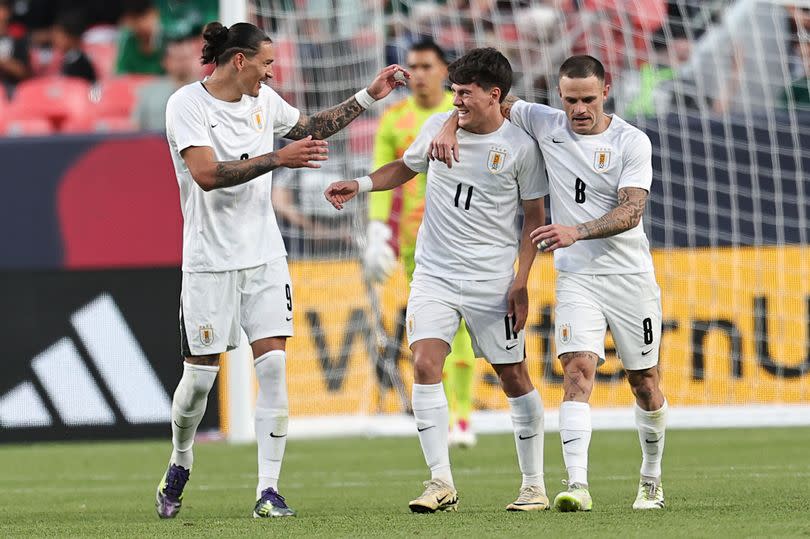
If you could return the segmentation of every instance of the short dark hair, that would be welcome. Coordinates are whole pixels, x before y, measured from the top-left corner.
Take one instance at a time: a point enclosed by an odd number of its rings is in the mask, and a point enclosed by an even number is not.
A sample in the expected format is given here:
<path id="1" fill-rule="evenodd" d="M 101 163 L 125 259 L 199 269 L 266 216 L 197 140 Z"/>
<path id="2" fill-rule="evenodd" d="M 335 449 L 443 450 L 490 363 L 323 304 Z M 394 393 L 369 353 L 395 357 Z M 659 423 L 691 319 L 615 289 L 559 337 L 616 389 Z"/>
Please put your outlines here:
<path id="1" fill-rule="evenodd" d="M 73 9 L 60 12 L 56 17 L 54 25 L 62 30 L 66 34 L 74 38 L 81 38 L 87 27 L 87 21 L 84 11 Z"/>
<path id="2" fill-rule="evenodd" d="M 444 50 L 430 38 L 424 38 L 414 43 L 409 47 L 408 52 L 423 52 L 430 51 L 434 52 L 439 59 L 445 66 L 449 64 Z"/>
<path id="3" fill-rule="evenodd" d="M 151 10 L 156 8 L 155 4 L 153 0 L 124 0 L 122 4 L 122 12 L 123 16 L 140 16 L 145 14 Z"/>
<path id="4" fill-rule="evenodd" d="M 228 28 L 217 22 L 211 22 L 206 25 L 203 31 L 204 44 L 201 59 L 203 64 L 209 64 L 213 63 L 217 65 L 226 62 L 236 54 L 240 52 L 252 58 L 258 52 L 262 42 L 273 42 L 264 32 L 254 25 L 249 23 L 237 23 Z"/>
<path id="5" fill-rule="evenodd" d="M 589 55 L 577 55 L 567 58 L 561 65 L 559 71 L 559 77 L 578 78 L 587 78 L 591 76 L 596 76 L 601 83 L 605 83 L 605 70 L 603 64 L 597 59 Z"/>
<path id="6" fill-rule="evenodd" d="M 512 85 L 512 68 L 507 58 L 495 48 L 475 48 L 448 66 L 448 77 L 451 82 L 457 84 L 477 84 L 485 90 L 489 90 L 493 87 L 498 87 L 501 91 L 500 101 L 503 102 Z"/>

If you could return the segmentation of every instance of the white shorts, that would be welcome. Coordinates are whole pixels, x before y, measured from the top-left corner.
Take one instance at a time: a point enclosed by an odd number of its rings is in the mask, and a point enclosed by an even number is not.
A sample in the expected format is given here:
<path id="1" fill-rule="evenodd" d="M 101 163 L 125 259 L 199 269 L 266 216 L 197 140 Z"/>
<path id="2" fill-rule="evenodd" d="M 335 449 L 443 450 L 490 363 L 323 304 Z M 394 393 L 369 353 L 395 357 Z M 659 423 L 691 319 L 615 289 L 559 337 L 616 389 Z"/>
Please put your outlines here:
<path id="1" fill-rule="evenodd" d="M 558 356 L 570 352 L 592 352 L 598 355 L 600 363 L 604 361 L 606 327 L 610 328 L 618 355 L 625 370 L 643 370 L 658 364 L 660 342 L 662 329 L 661 294 L 653 273 L 605 275 L 593 275 L 559 272 L 557 277 L 555 319 L 556 347 Z"/>
<path id="2" fill-rule="evenodd" d="M 514 332 L 512 319 L 507 314 L 507 296 L 513 281 L 513 276 L 494 280 L 480 281 L 452 280 L 422 274 L 414 275 L 407 305 L 406 326 L 409 345 L 426 338 L 435 338 L 443 340 L 450 346 L 457 331 L 461 318 L 466 322 L 476 357 L 482 357 L 492 364 L 514 364 L 524 360 L 524 331 Z"/>
<path id="3" fill-rule="evenodd" d="M 268 337 L 293 336 L 292 320 L 293 312 L 291 281 L 285 256 L 256 267 L 223 272 L 207 272 L 183 273 L 180 311 L 181 351 L 185 357 L 221 353 L 236 348 L 240 341 L 240 325 L 244 330 L 250 343 Z"/>

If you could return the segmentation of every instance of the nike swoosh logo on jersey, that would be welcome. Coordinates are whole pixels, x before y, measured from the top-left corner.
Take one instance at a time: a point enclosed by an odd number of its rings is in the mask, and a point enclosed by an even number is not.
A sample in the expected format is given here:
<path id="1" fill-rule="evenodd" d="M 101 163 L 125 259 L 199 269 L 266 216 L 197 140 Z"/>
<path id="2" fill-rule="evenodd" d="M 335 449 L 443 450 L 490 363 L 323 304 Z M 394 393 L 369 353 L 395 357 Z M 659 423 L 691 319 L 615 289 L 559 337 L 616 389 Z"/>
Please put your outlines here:
<path id="1" fill-rule="evenodd" d="M 516 347 L 517 345 L 518 344 L 514 344 L 512 345 L 508 345 L 506 346 L 506 350 L 510 350 Z"/>
<path id="2" fill-rule="evenodd" d="M 270 434 L 271 439 L 272 438 L 280 438 L 288 436 L 286 435 L 288 434 L 280 435 L 275 435 L 272 431 Z"/>
<path id="3" fill-rule="evenodd" d="M 563 140 L 559 140 L 553 137 L 552 140 L 552 142 L 556 144 L 560 144 L 566 142 Z"/>
<path id="4" fill-rule="evenodd" d="M 292 320 L 292 316 L 288 317 L 286 317 L 286 321 L 288 321 Z"/>
<path id="5" fill-rule="evenodd" d="M 211 124 L 210 126 L 212 129 L 218 126 L 220 124 L 216 123 L 218 124 Z"/>
<path id="6" fill-rule="evenodd" d="M 650 353 L 653 349 L 650 349 L 646 351 L 642 351 L 642 356 L 645 356 Z"/>
<path id="7" fill-rule="evenodd" d="M 521 440 L 525 440 L 533 438 L 537 436 L 538 434 L 539 433 L 532 434 L 534 435 L 523 437 L 525 436 L 519 435 L 519 439 Z"/>

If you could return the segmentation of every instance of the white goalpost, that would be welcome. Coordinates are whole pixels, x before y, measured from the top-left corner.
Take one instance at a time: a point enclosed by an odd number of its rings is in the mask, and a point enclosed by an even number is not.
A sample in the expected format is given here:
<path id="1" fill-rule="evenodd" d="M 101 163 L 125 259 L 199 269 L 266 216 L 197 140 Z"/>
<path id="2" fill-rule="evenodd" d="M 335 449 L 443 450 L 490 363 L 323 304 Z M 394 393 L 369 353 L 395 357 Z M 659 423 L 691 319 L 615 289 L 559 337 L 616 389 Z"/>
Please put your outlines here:
<path id="1" fill-rule="evenodd" d="M 308 114 L 343 101 L 368 82 L 387 62 L 402 61 L 410 43 L 429 35 L 454 58 L 476 46 L 495 46 L 509 58 L 516 74 L 511 93 L 528 100 L 558 106 L 556 68 L 569 54 L 590 53 L 604 62 L 612 85 L 608 109 L 647 132 L 653 143 L 654 180 L 645 219 L 663 299 L 664 318 L 661 369 L 673 427 L 810 425 L 810 251 L 807 246 L 810 181 L 810 91 L 810 33 L 796 18 L 794 7 L 810 7 L 810 0 L 669 1 L 603 0 L 562 1 L 516 0 L 483 1 L 251 0 L 221 3 L 223 21 L 247 20 L 261 26 L 275 41 L 277 92 Z M 365 284 L 353 236 L 364 235 L 367 209 L 362 199 L 337 216 L 320 196 L 324 186 L 334 179 L 355 177 L 370 171 L 376 122 L 383 109 L 407 95 L 403 91 L 368 111 L 330 141 L 330 161 L 321 171 L 281 172 L 273 178 L 279 193 L 276 209 L 288 247 L 295 294 L 295 336 L 288 344 L 288 380 L 291 408 L 290 436 L 406 435 L 415 432 L 406 406 L 412 380 L 410 356 L 398 326 L 407 295 L 407 282 L 402 272 L 380 287 Z M 541 254 L 532 273 L 526 361 L 547 409 L 546 429 L 557 429 L 556 408 L 562 396 L 561 375 L 553 345 L 553 263 Z M 609 353 L 591 400 L 594 428 L 633 428 L 632 397 L 614 351 Z M 248 441 L 252 432 L 252 364 L 242 352 L 230 354 L 225 396 L 228 438 Z M 474 428 L 481 433 L 510 431 L 506 402 L 486 364 L 481 360 L 476 368 Z"/>

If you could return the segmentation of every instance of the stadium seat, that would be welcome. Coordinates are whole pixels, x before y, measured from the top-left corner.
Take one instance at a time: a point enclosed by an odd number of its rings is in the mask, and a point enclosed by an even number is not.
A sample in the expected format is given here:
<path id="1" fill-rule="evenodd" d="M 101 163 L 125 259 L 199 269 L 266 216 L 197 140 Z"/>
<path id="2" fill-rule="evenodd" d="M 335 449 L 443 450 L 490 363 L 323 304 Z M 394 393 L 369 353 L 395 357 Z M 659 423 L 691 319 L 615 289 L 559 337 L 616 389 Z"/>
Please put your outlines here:
<path id="1" fill-rule="evenodd" d="M 85 118 L 74 118 L 64 123 L 59 132 L 69 134 L 92 133 L 107 133 L 130 132 L 137 131 L 137 127 L 129 117 L 120 116 L 102 117 L 96 117 L 90 116 Z"/>
<path id="2" fill-rule="evenodd" d="M 93 125 L 93 130 L 97 133 L 108 133 L 129 132 L 133 132 L 138 130 L 137 126 L 132 121 L 129 117 L 102 117 L 94 120 Z"/>
<path id="3" fill-rule="evenodd" d="M 7 120 L 7 114 L 8 104 L 6 95 L 5 90 L 1 84 L 0 86 L 0 133 L 5 133 L 5 127 Z"/>
<path id="4" fill-rule="evenodd" d="M 374 139 L 378 123 L 377 119 L 371 119 L 359 118 L 348 125 L 349 137 L 349 149 L 352 155 L 370 155 L 373 151 Z"/>
<path id="5" fill-rule="evenodd" d="M 83 117 L 74 117 L 64 122 L 60 127 L 59 132 L 71 134 L 86 133 L 93 132 L 95 119 L 91 114 Z"/>
<path id="6" fill-rule="evenodd" d="M 51 122 L 55 127 L 72 118 L 85 116 L 89 114 L 90 104 L 89 95 L 90 85 L 84 79 L 57 76 L 32 79 L 20 83 L 17 87 L 8 111 L 8 117 L 15 120 L 37 118 L 43 118 Z"/>
<path id="7" fill-rule="evenodd" d="M 94 103 L 92 111 L 96 117 L 129 117 L 136 101 L 138 88 L 155 78 L 147 75 L 123 75 L 101 82 L 97 99 L 93 99 Z M 90 98 L 96 98 L 95 90 Z"/>
<path id="8" fill-rule="evenodd" d="M 102 81 L 106 81 L 114 76 L 117 53 L 117 44 L 108 42 L 99 42 L 97 43 L 87 43 L 83 44 L 82 48 L 89 58 L 96 72 L 97 80 Z"/>
<path id="9" fill-rule="evenodd" d="M 35 136 L 40 136 L 53 134 L 54 130 L 50 121 L 44 118 L 28 118 L 10 119 L 6 121 L 4 129 L 5 135 L 10 137 Z"/>

